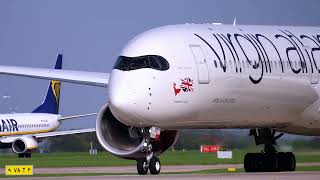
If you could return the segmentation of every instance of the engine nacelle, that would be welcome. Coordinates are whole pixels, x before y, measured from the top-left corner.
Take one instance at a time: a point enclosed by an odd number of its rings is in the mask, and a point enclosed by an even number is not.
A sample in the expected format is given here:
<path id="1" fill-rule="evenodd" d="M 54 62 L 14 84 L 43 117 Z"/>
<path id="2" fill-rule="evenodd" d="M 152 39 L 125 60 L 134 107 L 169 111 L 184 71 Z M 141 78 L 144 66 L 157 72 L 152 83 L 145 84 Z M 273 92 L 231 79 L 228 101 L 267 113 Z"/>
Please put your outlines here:
<path id="1" fill-rule="evenodd" d="M 34 149 L 38 148 L 38 144 L 36 140 L 33 137 L 23 136 L 14 140 L 12 144 L 12 148 L 15 153 L 24 153 L 28 151 L 30 151 Z"/>
<path id="2" fill-rule="evenodd" d="M 116 156 L 127 159 L 138 159 L 146 157 L 146 153 L 142 151 L 145 140 L 138 128 L 129 127 L 119 121 L 112 113 L 110 109 L 106 103 L 100 111 L 96 123 L 96 131 L 97 137 L 100 143 L 104 149 Z M 165 151 L 171 147 L 175 144 L 177 140 L 179 135 L 179 131 L 175 130 L 165 130 L 161 132 L 159 141 L 151 141 L 153 151 L 154 155 L 158 155 Z"/>

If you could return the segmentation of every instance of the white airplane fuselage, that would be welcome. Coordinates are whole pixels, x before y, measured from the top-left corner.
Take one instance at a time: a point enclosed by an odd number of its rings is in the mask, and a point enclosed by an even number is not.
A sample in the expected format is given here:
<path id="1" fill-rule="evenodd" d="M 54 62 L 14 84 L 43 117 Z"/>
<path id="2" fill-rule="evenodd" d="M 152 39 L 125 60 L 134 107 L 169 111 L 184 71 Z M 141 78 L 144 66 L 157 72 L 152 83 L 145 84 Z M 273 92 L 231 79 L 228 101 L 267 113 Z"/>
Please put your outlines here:
<path id="1" fill-rule="evenodd" d="M 14 114 L 0 114 L 0 137 L 3 136 L 10 136 L 25 135 L 29 134 L 31 135 L 39 133 L 51 132 L 56 130 L 60 125 L 61 124 L 59 120 L 61 116 L 61 115 L 50 114 L 46 113 L 18 113 Z"/>
<path id="2" fill-rule="evenodd" d="M 125 71 L 117 69 L 112 70 L 110 77 L 108 91 L 110 109 L 117 119 L 128 126 L 139 127 L 146 127 L 155 126 L 164 129 L 209 128 L 253 128 L 266 127 L 275 128 L 284 132 L 307 135 L 320 135 L 319 96 L 320 46 L 320 28 L 310 27 L 247 26 L 234 26 L 203 24 L 204 25 L 188 24 L 162 27 L 148 31 L 136 37 L 124 48 L 121 55 L 127 57 L 137 57 L 147 55 L 156 55 L 161 56 L 167 60 L 170 66 L 168 70 L 163 71 L 147 68 Z"/>

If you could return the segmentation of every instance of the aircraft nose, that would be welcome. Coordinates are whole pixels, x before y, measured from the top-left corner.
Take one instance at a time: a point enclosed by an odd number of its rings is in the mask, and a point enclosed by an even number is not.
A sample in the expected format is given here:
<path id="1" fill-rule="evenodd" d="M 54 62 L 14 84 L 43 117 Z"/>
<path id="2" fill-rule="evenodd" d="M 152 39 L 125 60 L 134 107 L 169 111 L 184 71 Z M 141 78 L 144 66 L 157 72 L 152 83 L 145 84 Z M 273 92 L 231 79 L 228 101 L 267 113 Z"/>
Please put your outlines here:
<path id="1" fill-rule="evenodd" d="M 114 70 L 111 74 L 108 88 L 109 94 L 108 92 L 109 106 L 111 111 L 118 120 L 124 123 L 132 120 L 134 116 L 135 112 L 133 104 L 134 104 L 134 87 L 130 87 L 130 79 L 127 78 L 125 72 L 119 72 L 118 70 Z"/>

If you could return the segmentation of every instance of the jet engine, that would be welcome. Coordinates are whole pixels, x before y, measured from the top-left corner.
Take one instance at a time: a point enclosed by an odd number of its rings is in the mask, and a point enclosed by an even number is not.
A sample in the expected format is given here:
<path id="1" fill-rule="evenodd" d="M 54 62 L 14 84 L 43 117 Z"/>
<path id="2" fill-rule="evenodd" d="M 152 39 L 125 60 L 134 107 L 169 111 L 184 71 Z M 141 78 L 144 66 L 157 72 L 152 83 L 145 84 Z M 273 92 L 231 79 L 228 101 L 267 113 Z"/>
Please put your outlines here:
<path id="1" fill-rule="evenodd" d="M 131 159 L 135 160 L 140 159 L 146 157 L 146 153 L 144 150 L 146 143 L 146 138 L 143 132 L 147 129 L 141 128 L 130 127 L 120 122 L 112 113 L 107 103 L 100 111 L 96 123 L 96 131 L 97 137 L 101 145 L 109 152 L 116 156 L 127 159 Z M 154 155 L 158 155 L 165 151 L 171 147 L 175 144 L 177 140 L 179 135 L 179 131 L 175 130 L 165 130 L 161 131 L 159 139 L 150 141 Z"/>
<path id="2" fill-rule="evenodd" d="M 14 140 L 12 144 L 12 148 L 14 152 L 19 154 L 24 153 L 31 150 L 38 148 L 38 144 L 36 140 L 32 137 L 27 136 L 23 136 Z"/>

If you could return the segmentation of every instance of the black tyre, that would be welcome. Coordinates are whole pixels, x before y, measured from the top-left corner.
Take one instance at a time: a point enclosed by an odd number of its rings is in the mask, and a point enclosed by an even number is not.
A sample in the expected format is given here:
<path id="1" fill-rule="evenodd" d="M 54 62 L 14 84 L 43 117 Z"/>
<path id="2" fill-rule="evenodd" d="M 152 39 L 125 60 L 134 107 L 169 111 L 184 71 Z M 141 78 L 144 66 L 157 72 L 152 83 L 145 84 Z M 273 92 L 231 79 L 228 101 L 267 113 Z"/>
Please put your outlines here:
<path id="1" fill-rule="evenodd" d="M 31 153 L 26 153 L 24 154 L 25 158 L 31 158 Z"/>
<path id="2" fill-rule="evenodd" d="M 159 158 L 155 157 L 152 157 L 150 160 L 149 165 L 149 169 L 151 174 L 154 175 L 158 175 L 160 173 L 161 169 L 161 164 Z"/>
<path id="3" fill-rule="evenodd" d="M 294 154 L 292 152 L 289 152 L 285 153 L 285 158 L 287 162 L 287 169 L 285 170 L 290 171 L 295 171 L 296 167 L 296 160 Z"/>
<path id="4" fill-rule="evenodd" d="M 265 167 L 264 171 L 269 172 L 278 172 L 280 171 L 280 167 L 278 155 L 275 153 L 273 154 L 265 154 L 264 161 Z"/>
<path id="5" fill-rule="evenodd" d="M 254 164 L 255 163 L 254 160 L 254 154 L 252 153 L 248 153 L 245 155 L 244 162 L 244 166 L 245 172 L 253 172 L 255 171 Z"/>
<path id="6" fill-rule="evenodd" d="M 23 153 L 19 153 L 21 154 L 18 154 L 18 158 L 24 158 L 25 157 Z"/>
<path id="7" fill-rule="evenodd" d="M 137 171 L 139 175 L 146 175 L 148 171 L 148 164 L 146 159 L 144 158 L 145 159 L 141 159 L 137 160 Z"/>
<path id="8" fill-rule="evenodd" d="M 278 153 L 277 154 L 277 155 L 279 163 L 279 171 L 287 171 L 287 160 L 285 154 L 286 153 L 280 152 Z"/>

